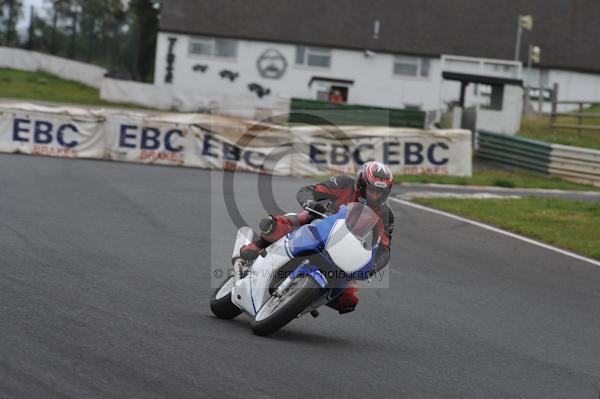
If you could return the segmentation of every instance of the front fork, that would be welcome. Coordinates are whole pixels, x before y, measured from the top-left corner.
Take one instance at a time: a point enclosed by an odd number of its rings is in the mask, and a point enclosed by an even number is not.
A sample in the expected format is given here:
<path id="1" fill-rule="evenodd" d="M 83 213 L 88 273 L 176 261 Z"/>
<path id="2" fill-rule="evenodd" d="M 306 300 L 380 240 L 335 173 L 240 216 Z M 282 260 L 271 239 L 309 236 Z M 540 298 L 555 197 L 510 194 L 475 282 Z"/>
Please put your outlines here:
<path id="1" fill-rule="evenodd" d="M 234 281 L 237 282 L 244 278 L 245 274 L 244 267 L 246 263 L 246 261 L 241 258 L 237 258 L 234 263 L 233 266 L 233 273 Z"/>
<path id="2" fill-rule="evenodd" d="M 281 297 L 290 286 L 295 278 L 306 276 L 310 276 L 319 284 L 321 288 L 326 289 L 328 286 L 328 282 L 326 278 L 322 273 L 316 266 L 312 265 L 307 261 L 305 261 L 293 270 L 293 272 L 288 276 L 282 282 L 273 293 L 274 296 Z"/>

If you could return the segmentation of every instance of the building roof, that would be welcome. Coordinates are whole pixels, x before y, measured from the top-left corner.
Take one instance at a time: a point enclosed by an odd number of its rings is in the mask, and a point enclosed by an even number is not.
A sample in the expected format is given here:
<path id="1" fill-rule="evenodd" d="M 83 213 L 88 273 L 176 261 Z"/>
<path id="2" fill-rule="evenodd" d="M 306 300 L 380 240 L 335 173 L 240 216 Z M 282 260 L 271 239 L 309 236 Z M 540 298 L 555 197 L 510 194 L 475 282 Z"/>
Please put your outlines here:
<path id="1" fill-rule="evenodd" d="M 539 45 L 542 50 L 541 67 L 584 71 L 600 73 L 600 0 L 163 0 L 160 27 L 162 31 L 196 34 L 363 50 L 367 49 L 378 52 L 432 56 L 450 54 L 489 58 L 512 59 L 514 55 L 518 14 L 531 14 L 534 19 L 533 30 L 522 34 L 521 61 L 527 63 L 527 49 L 529 44 Z M 375 20 L 380 24 L 379 38 L 373 38 Z"/>

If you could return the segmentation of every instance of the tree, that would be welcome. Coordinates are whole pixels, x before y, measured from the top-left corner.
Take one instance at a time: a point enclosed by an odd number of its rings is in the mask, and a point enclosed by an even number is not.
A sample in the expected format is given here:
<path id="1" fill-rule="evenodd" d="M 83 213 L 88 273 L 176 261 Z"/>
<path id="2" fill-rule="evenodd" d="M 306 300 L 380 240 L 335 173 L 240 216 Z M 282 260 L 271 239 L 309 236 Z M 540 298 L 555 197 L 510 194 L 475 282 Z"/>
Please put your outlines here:
<path id="1" fill-rule="evenodd" d="M 26 48 L 92 63 L 106 67 L 113 76 L 151 80 L 153 73 L 155 48 L 158 26 L 159 0 L 44 0 L 44 5 L 35 9 L 28 24 L 28 39 L 21 44 Z M 19 45 L 18 35 L 16 31 L 17 21 L 22 15 L 23 0 L 0 0 L 0 45 L 7 43 Z"/>
<path id="2" fill-rule="evenodd" d="M 133 37 L 133 50 L 132 65 L 135 69 L 133 72 L 135 77 L 148 81 L 152 80 L 154 68 L 156 47 L 156 42 L 158 30 L 160 1 L 154 0 L 130 0 L 129 9 L 133 17 L 133 27 L 132 31 Z"/>
<path id="3" fill-rule="evenodd" d="M 44 23 L 42 30 L 42 37 L 48 37 L 47 50 L 52 54 L 61 54 L 65 43 L 67 43 L 68 33 L 66 28 L 71 14 L 71 0 L 45 0 L 48 5 L 47 12 L 51 20 L 51 24 Z"/>
<path id="4" fill-rule="evenodd" d="M 14 45 L 18 44 L 19 40 L 18 34 L 16 29 L 18 21 L 22 16 L 23 7 L 22 0 L 0 0 L 0 22 L 2 38 L 6 45 Z"/>
<path id="5" fill-rule="evenodd" d="M 122 0 L 45 0 L 47 21 L 43 22 L 34 21 L 36 25 L 36 30 L 42 34 L 36 45 L 42 46 L 39 50 L 104 66 L 119 69 L 118 63 L 122 46 L 129 39 L 121 29 L 126 22 L 126 15 Z"/>

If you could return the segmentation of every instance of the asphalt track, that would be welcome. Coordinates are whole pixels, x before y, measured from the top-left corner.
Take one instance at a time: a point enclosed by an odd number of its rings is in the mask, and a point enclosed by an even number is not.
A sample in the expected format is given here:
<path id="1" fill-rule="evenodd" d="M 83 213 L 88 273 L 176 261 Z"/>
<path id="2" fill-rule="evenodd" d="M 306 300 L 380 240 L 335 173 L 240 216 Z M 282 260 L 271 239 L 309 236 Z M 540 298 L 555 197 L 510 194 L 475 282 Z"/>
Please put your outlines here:
<path id="1" fill-rule="evenodd" d="M 350 397 L 422 398 L 598 398 L 600 387 L 600 267 L 464 223 L 393 203 L 397 223 L 388 289 L 364 289 L 356 312 L 342 316 L 326 309 L 317 320 L 304 316 L 270 338 L 252 336 L 245 316 L 231 322 L 213 318 L 208 307 L 212 265 L 226 263 L 234 235 L 221 190 L 223 174 L 197 170 L 101 162 L 1 155 L 0 160 L 0 398 L 211 398 Z M 255 223 L 265 212 L 258 201 L 256 175 L 236 175 L 236 198 L 249 223 Z M 293 195 L 303 180 L 276 178 L 273 182 L 278 205 L 294 211 Z"/>

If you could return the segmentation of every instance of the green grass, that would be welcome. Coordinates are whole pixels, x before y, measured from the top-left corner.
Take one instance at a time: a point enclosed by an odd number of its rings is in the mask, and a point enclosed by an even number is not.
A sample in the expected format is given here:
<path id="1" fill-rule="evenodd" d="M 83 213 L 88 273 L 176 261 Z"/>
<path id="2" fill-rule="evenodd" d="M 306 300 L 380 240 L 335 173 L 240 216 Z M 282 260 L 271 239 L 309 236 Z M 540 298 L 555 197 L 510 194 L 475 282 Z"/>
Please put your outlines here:
<path id="1" fill-rule="evenodd" d="M 593 113 L 600 113 L 600 104 L 595 104 L 585 109 L 584 112 Z"/>
<path id="2" fill-rule="evenodd" d="M 600 259 L 600 202 L 571 201 L 559 199 L 537 198 L 507 199 L 458 199 L 436 198 L 417 198 L 415 202 L 486 223 L 566 249 L 576 252 L 595 259 Z"/>
<path id="3" fill-rule="evenodd" d="M 492 186 L 514 188 L 536 188 L 587 191 L 600 191 L 600 188 L 566 181 L 558 178 L 545 176 L 527 172 L 499 169 L 475 168 L 474 172 L 472 177 L 437 176 L 417 175 L 413 175 L 395 176 L 395 183 L 405 182 L 410 183 L 429 183 L 444 184 L 469 185 Z"/>
<path id="4" fill-rule="evenodd" d="M 41 72 L 34 72 L 20 71 L 0 68 L 0 97 L 22 100 L 29 100 L 87 105 L 92 106 L 112 106 L 129 108 L 134 106 L 123 104 L 117 104 L 101 100 L 98 89 L 87 86 L 80 83 L 61 79 L 53 75 Z"/>
<path id="5" fill-rule="evenodd" d="M 562 128 L 550 129 L 550 120 L 548 116 L 536 116 L 534 117 L 523 117 L 519 135 L 529 138 L 554 143 L 596 149 L 600 149 L 600 118 L 584 118 L 581 123 L 585 125 L 598 125 L 599 130 L 583 130 L 579 133 L 574 129 L 566 129 Z M 579 124 L 577 117 L 564 116 L 557 118 L 557 123 Z M 600 105 L 596 105 L 586 109 L 583 113 L 600 113 Z"/>

